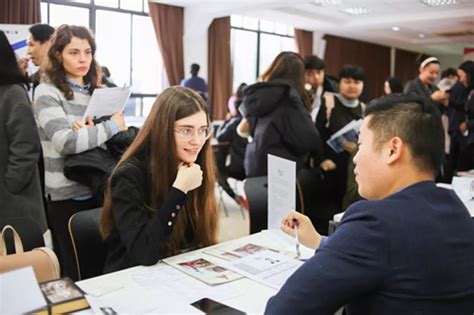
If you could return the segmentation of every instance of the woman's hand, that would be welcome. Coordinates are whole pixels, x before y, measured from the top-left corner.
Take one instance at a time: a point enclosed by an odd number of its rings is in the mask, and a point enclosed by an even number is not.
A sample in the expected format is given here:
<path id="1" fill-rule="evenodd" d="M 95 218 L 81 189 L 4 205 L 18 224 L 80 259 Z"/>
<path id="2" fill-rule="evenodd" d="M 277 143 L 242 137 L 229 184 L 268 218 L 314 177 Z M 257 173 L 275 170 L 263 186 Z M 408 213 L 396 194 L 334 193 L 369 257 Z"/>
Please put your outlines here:
<path id="1" fill-rule="evenodd" d="M 344 150 L 349 153 L 352 153 L 357 150 L 357 144 L 353 142 L 349 141 L 348 141 L 344 139 L 341 144 Z"/>
<path id="2" fill-rule="evenodd" d="M 329 171 L 336 169 L 336 165 L 332 160 L 328 159 L 327 159 L 322 162 L 321 162 L 320 166 L 322 170 L 326 172 Z"/>
<path id="3" fill-rule="evenodd" d="M 201 186 L 203 178 L 203 173 L 201 169 L 200 165 L 193 163 L 189 165 L 182 163 L 178 168 L 177 176 L 172 186 L 186 193 L 197 188 Z"/>
<path id="4" fill-rule="evenodd" d="M 95 124 L 94 123 L 91 116 L 87 116 L 86 118 L 86 122 L 84 122 L 79 120 L 73 123 L 73 129 L 76 130 L 86 127 L 94 127 Z"/>
<path id="5" fill-rule="evenodd" d="M 436 102 L 441 102 L 441 103 L 448 98 L 447 94 L 444 91 L 438 90 L 434 92 L 431 95 L 432 100 Z"/>
<path id="6" fill-rule="evenodd" d="M 111 116 L 110 120 L 117 124 L 118 127 L 120 131 L 126 131 L 127 129 L 126 122 L 125 124 L 124 114 L 121 112 L 117 113 L 115 113 Z"/>
<path id="7" fill-rule="evenodd" d="M 321 236 L 316 230 L 310 220 L 307 216 L 293 210 L 283 219 L 280 227 L 282 231 L 291 236 L 295 236 L 295 230 L 294 226 L 297 225 L 298 229 L 298 236 L 300 243 L 310 248 L 316 249 L 319 247 Z"/>
<path id="8" fill-rule="evenodd" d="M 462 122 L 459 126 L 460 127 L 458 127 L 461 134 L 463 134 L 467 131 L 468 127 L 467 129 L 467 124 L 466 122 Z"/>

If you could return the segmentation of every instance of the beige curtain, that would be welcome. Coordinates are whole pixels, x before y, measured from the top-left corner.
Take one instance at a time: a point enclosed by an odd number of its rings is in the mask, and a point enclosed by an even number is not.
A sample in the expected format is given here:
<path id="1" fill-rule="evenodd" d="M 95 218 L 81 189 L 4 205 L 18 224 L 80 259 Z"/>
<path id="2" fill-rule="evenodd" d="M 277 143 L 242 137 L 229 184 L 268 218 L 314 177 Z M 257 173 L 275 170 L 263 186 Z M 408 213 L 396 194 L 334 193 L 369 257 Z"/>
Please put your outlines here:
<path id="1" fill-rule="evenodd" d="M 298 52 L 303 58 L 306 56 L 313 55 L 313 32 L 297 29 L 294 30 Z"/>
<path id="2" fill-rule="evenodd" d="M 229 98 L 232 94 L 232 79 L 231 60 L 230 37 L 231 32 L 230 17 L 223 17 L 225 18 L 214 19 L 209 28 L 208 33 L 208 62 L 209 100 L 212 107 L 213 119 L 224 119 L 227 112 L 227 103 Z"/>
<path id="3" fill-rule="evenodd" d="M 150 2 L 148 2 L 149 8 L 149 14 L 153 24 L 163 59 L 165 69 L 167 73 L 168 79 L 170 86 L 179 85 L 184 76 L 183 38 L 184 32 L 184 9 L 180 7 L 166 5 Z"/>
<path id="4" fill-rule="evenodd" d="M 35 24 L 41 22 L 40 0 L 0 0 L 0 24 Z"/>

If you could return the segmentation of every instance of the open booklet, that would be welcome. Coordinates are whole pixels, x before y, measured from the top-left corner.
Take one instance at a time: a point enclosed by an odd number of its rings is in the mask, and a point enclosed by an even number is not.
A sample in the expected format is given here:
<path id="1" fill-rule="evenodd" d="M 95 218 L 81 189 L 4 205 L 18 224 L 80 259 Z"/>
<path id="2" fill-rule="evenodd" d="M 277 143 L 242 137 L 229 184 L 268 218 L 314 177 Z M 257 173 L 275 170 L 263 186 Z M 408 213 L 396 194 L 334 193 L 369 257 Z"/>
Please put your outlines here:
<path id="1" fill-rule="evenodd" d="M 340 153 L 344 151 L 344 149 L 342 145 L 343 141 L 354 142 L 352 143 L 357 143 L 358 139 L 358 135 L 362 124 L 362 119 L 357 120 L 353 120 L 345 126 L 332 135 L 327 141 L 327 143 L 336 153 Z"/>
<path id="2" fill-rule="evenodd" d="M 242 278 L 241 275 L 225 268 L 205 258 L 199 253 L 187 253 L 163 259 L 163 262 L 193 277 L 210 285 L 217 285 L 233 281 Z"/>
<path id="3" fill-rule="evenodd" d="M 84 120 L 87 116 L 91 116 L 93 118 L 99 118 L 103 116 L 111 115 L 118 112 L 122 112 L 126 105 L 131 94 L 131 91 L 129 87 L 115 87 L 111 88 L 101 88 L 95 89 L 92 95 L 83 117 Z"/>

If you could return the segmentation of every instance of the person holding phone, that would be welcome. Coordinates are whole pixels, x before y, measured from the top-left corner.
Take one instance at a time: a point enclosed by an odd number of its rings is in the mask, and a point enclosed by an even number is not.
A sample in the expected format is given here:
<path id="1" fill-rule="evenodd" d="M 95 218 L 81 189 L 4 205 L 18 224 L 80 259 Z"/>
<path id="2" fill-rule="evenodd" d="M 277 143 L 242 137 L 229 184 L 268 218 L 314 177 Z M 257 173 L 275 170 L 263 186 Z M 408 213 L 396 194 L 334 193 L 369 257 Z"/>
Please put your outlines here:
<path id="1" fill-rule="evenodd" d="M 439 111 L 433 104 L 418 96 L 390 95 L 370 103 L 366 110 L 358 141 L 358 151 L 354 158 L 356 178 L 359 194 L 368 200 L 356 202 L 348 208 L 334 234 L 329 237 L 323 237 L 317 233 L 308 217 L 295 211 L 287 215 L 282 221 L 282 230 L 293 236 L 297 230 L 301 243 L 316 250 L 315 254 L 289 278 L 278 293 L 268 301 L 265 314 L 333 314 L 341 307 L 345 307 L 346 314 L 471 314 L 474 308 L 474 224 L 468 211 L 454 191 L 438 187 L 434 181 L 435 174 L 441 164 L 443 152 L 443 128 Z"/>
<path id="2" fill-rule="evenodd" d="M 80 184 L 65 177 L 63 169 L 66 155 L 77 154 L 101 146 L 119 132 L 126 129 L 123 113 L 116 113 L 112 115 L 111 119 L 98 124 L 93 123 L 90 116 L 86 121 L 81 120 L 94 90 L 98 86 L 97 68 L 95 58 L 96 46 L 95 41 L 89 30 L 80 26 L 61 25 L 57 30 L 52 40 L 48 53 L 48 59 L 44 70 L 45 81 L 38 86 L 35 92 L 34 110 L 37 120 L 44 158 L 45 180 L 45 193 L 47 200 L 47 221 L 52 233 L 54 249 L 57 254 L 64 274 L 73 279 L 78 279 L 73 251 L 68 229 L 69 218 L 76 212 L 100 206 L 92 195 L 89 187 Z"/>
<path id="3" fill-rule="evenodd" d="M 213 154 L 210 143 L 211 130 L 209 113 L 202 97 L 191 89 L 175 86 L 167 89 L 158 96 L 149 115 L 134 141 L 123 155 L 112 173 L 106 193 L 101 221 L 101 233 L 109 249 L 103 272 L 111 272 L 139 265 L 153 265 L 163 258 L 184 251 L 212 245 L 216 242 L 218 214 L 214 191 L 216 181 Z"/>

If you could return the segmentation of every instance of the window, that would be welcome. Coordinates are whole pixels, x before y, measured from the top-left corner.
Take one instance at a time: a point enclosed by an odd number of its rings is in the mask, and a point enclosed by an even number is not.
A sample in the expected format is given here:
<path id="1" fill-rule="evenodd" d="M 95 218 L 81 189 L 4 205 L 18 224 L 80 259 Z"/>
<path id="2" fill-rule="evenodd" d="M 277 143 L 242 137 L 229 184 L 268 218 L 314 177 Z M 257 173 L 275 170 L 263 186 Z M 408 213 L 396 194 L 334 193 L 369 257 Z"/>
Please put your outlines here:
<path id="1" fill-rule="evenodd" d="M 111 73 L 111 77 L 118 86 L 131 85 L 131 79 L 130 74 L 131 64 L 130 62 L 131 50 L 130 40 L 131 36 L 131 14 L 112 11 L 96 10 L 96 32 L 97 50 L 96 57 L 98 62 L 102 65 L 107 66 Z"/>
<path id="2" fill-rule="evenodd" d="M 89 10 L 85 8 L 77 7 L 62 5 L 50 4 L 50 13 L 49 24 L 54 27 L 57 27 L 63 24 L 79 25 L 82 26 L 89 27 Z"/>
<path id="3" fill-rule="evenodd" d="M 41 0 L 41 7 L 42 23 L 47 23 L 55 27 L 64 24 L 81 25 L 87 27 L 93 31 L 96 37 L 97 49 L 96 58 L 100 65 L 107 66 L 111 73 L 111 80 L 119 86 L 130 85 L 132 89 L 132 96 L 125 109 L 125 115 L 148 115 L 155 98 L 168 84 L 160 52 L 152 23 L 148 15 L 148 0 Z"/>
<path id="4" fill-rule="evenodd" d="M 233 68 L 233 91 L 235 91 L 241 82 L 245 82 L 248 84 L 254 83 L 259 76 L 264 72 L 278 54 L 283 51 L 297 51 L 296 44 L 294 37 L 294 29 L 288 25 L 284 24 L 237 15 L 231 15 L 231 52 Z"/>

